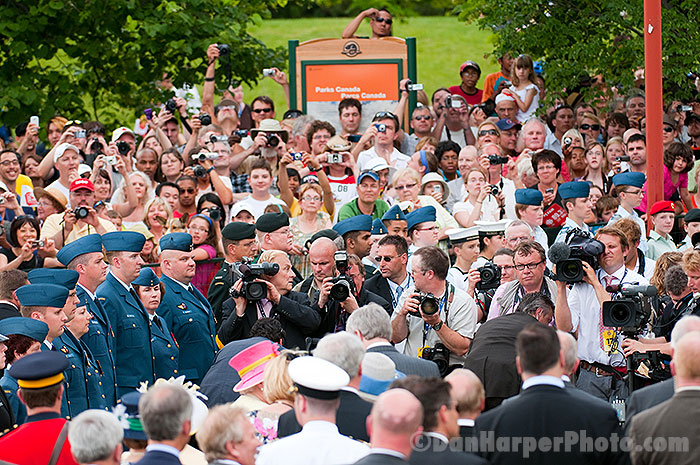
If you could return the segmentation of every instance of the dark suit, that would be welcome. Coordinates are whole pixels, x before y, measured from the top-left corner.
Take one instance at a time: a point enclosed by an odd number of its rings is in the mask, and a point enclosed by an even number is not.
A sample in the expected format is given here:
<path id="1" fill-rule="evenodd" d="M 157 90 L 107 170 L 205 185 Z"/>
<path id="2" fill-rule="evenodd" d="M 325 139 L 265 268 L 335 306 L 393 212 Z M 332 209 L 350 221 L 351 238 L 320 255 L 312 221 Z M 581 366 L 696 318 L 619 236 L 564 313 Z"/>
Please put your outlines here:
<path id="1" fill-rule="evenodd" d="M 641 412 L 651 408 L 671 398 L 674 394 L 674 381 L 672 378 L 662 381 L 632 392 L 625 404 L 626 410 L 625 416 L 628 427 L 632 417 Z"/>
<path id="2" fill-rule="evenodd" d="M 393 301 L 393 297 L 387 279 L 382 276 L 381 273 L 376 273 L 367 279 L 364 284 L 363 288 L 378 295 L 391 304 Z M 391 312 L 389 313 L 390 317 L 393 312 L 393 307 Z"/>
<path id="3" fill-rule="evenodd" d="M 259 342 L 267 340 L 261 337 L 254 337 L 229 343 L 219 351 L 213 363 L 200 383 L 200 391 L 208 397 L 206 403 L 209 409 L 219 404 L 223 404 L 235 401 L 241 395 L 231 389 L 241 380 L 238 372 L 231 367 L 228 362 L 235 355 L 245 349 Z"/>
<path id="4" fill-rule="evenodd" d="M 472 426 L 464 425 L 460 425 L 459 427 L 460 437 L 463 438 L 469 438 L 473 437 L 475 433 L 475 429 L 473 425 Z"/>
<path id="5" fill-rule="evenodd" d="M 413 465 L 467 465 L 488 464 L 485 460 L 477 455 L 459 450 L 451 450 L 449 446 L 440 439 L 423 434 L 418 439 L 418 448 L 413 451 L 408 462 Z"/>
<path id="6" fill-rule="evenodd" d="M 166 289 L 156 313 L 164 319 L 180 349 L 179 358 L 179 374 L 184 375 L 187 380 L 198 384 L 209 368 L 217 352 L 217 346 L 215 340 L 215 327 L 212 309 L 205 297 L 193 285 L 189 291 L 178 282 L 163 274 L 161 280 Z"/>
<path id="7" fill-rule="evenodd" d="M 321 311 L 322 313 L 320 326 L 317 332 L 317 337 L 322 337 L 326 334 L 335 332 L 339 326 L 343 330 L 349 314 L 345 312 L 337 301 L 333 300 L 329 300 Z M 368 290 L 363 286 L 356 300 L 359 307 L 362 307 L 370 302 L 374 302 L 381 306 L 390 314 L 393 310 L 391 304 L 378 295 Z"/>
<path id="8" fill-rule="evenodd" d="M 3 302 L 0 305 L 0 320 L 7 318 L 14 317 L 20 317 L 22 316 L 19 310 L 13 305 L 9 303 Z"/>
<path id="9" fill-rule="evenodd" d="M 393 361 L 397 370 L 407 375 L 417 375 L 423 377 L 440 377 L 439 370 L 437 366 L 434 362 L 415 357 L 408 356 L 399 352 L 391 345 L 379 345 L 367 349 L 367 352 L 375 352 L 384 354 Z"/>
<path id="10" fill-rule="evenodd" d="M 143 457 L 140 461 L 136 462 L 137 465 L 182 465 L 180 460 L 175 456 L 169 453 L 161 451 L 147 451 Z"/>
<path id="11" fill-rule="evenodd" d="M 609 440 L 614 432 L 619 438 L 621 434 L 616 413 L 611 406 L 589 401 L 574 394 L 570 390 L 551 385 L 539 384 L 528 388 L 516 398 L 476 418 L 475 436 L 482 434 L 493 434 L 496 442 L 500 438 L 532 438 L 536 441 L 543 437 L 554 438 L 565 438 L 567 432 L 585 431 L 587 437 L 594 443 L 598 437 Z M 591 450 L 583 451 L 578 443 L 568 451 L 562 446 L 559 452 L 552 450 L 546 452 L 537 448 L 530 453 L 527 463 L 541 464 L 564 463 L 568 465 L 617 463 L 624 458 L 623 452 L 613 452 L 609 449 L 602 451 Z M 496 449 L 480 451 L 480 455 L 494 464 L 523 464 L 523 448 L 519 447 L 515 453 Z"/>
<path id="12" fill-rule="evenodd" d="M 15 419 L 14 415 L 13 410 L 8 399 L 3 390 L 0 390 L 0 435 L 4 434 L 15 426 Z"/>
<path id="13" fill-rule="evenodd" d="M 285 337 L 282 344 L 288 348 L 305 348 L 305 338 L 313 334 L 318 328 L 322 318 L 319 313 L 311 307 L 307 295 L 299 292 L 290 291 L 288 294 L 281 296 L 278 306 L 273 304 L 268 316 L 278 318 L 285 332 Z M 234 341 L 248 338 L 252 327 L 258 319 L 258 313 L 257 302 L 247 302 L 244 317 L 238 317 L 235 310 L 235 301 L 231 297 L 222 305 L 222 323 L 217 334 L 219 341 L 224 344 Z"/>
<path id="14" fill-rule="evenodd" d="M 362 399 L 358 395 L 353 392 L 345 390 L 340 390 L 340 403 L 336 417 L 336 422 L 340 433 L 354 439 L 369 442 L 369 436 L 366 429 L 366 419 L 372 409 L 372 404 Z M 293 409 L 280 416 L 278 424 L 278 437 L 286 437 L 301 431 L 301 427 L 298 423 Z"/>
<path id="15" fill-rule="evenodd" d="M 403 459 L 396 456 L 382 453 L 371 453 L 356 462 L 352 465 L 405 465 L 410 463 Z"/>
<path id="16" fill-rule="evenodd" d="M 520 390 L 521 380 L 516 368 L 515 361 L 516 356 L 515 345 L 517 334 L 527 325 L 536 322 L 534 318 L 524 313 L 516 312 L 489 320 L 480 327 L 474 336 L 465 360 L 464 368 L 472 370 L 480 379 L 484 385 L 487 409 L 497 406 L 503 399 L 516 395 Z"/>

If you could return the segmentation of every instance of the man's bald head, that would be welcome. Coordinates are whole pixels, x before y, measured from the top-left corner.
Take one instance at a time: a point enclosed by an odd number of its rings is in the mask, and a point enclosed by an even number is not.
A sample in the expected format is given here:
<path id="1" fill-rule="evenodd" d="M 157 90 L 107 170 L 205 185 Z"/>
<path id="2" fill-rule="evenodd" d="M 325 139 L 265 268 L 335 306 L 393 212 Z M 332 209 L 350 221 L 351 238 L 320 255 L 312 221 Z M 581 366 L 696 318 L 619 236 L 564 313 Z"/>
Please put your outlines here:
<path id="1" fill-rule="evenodd" d="M 576 370 L 578 361 L 577 352 L 577 341 L 571 334 L 557 329 L 557 335 L 559 339 L 561 349 L 560 350 L 564 358 L 564 364 L 565 375 L 569 376 Z"/>
<path id="2" fill-rule="evenodd" d="M 451 396 L 456 405 L 457 410 L 461 418 L 472 418 L 478 416 L 484 408 L 485 391 L 482 383 L 478 376 L 471 370 L 460 368 L 451 372 L 445 379 L 451 386 Z"/>
<path id="3" fill-rule="evenodd" d="M 371 417 L 373 436 L 376 434 L 392 435 L 411 436 L 418 430 L 422 423 L 423 419 L 423 410 L 420 401 L 411 393 L 404 389 L 397 388 L 388 390 L 380 395 L 375 402 L 371 412 Z"/>
<path id="4" fill-rule="evenodd" d="M 700 317 L 695 315 L 687 315 L 680 319 L 676 324 L 673 329 L 671 333 L 671 341 L 670 339 L 671 348 L 674 349 L 677 342 L 685 335 L 690 332 L 696 331 L 700 331 Z"/>
<path id="5" fill-rule="evenodd" d="M 672 362 L 673 373 L 676 380 L 676 387 L 687 385 L 700 385 L 700 331 L 691 331 L 680 338 L 675 344 Z"/>
<path id="6" fill-rule="evenodd" d="M 316 254 L 326 255 L 335 253 L 338 249 L 335 243 L 330 239 L 325 237 L 322 237 L 317 239 L 313 242 L 309 248 L 309 255 Z"/>

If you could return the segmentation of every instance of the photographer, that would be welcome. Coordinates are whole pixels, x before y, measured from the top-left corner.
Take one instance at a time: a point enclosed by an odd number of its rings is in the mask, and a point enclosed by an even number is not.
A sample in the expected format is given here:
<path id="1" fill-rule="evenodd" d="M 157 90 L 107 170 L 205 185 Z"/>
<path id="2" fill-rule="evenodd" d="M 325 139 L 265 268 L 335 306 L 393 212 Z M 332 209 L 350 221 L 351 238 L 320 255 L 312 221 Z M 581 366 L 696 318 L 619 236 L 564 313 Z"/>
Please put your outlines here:
<path id="1" fill-rule="evenodd" d="M 446 281 L 450 262 L 447 254 L 436 247 L 424 247 L 413 253 L 413 266 L 411 275 L 415 284 L 404 292 L 403 303 L 399 304 L 399 310 L 395 311 L 392 317 L 392 343 L 405 342 L 403 354 L 425 358 L 449 351 L 448 365 L 458 364 L 462 365 L 474 334 L 477 318 L 477 309 L 474 300 L 464 292 Z"/>
<path id="2" fill-rule="evenodd" d="M 64 194 L 68 199 L 70 193 L 69 189 L 72 181 L 78 177 L 78 167 L 80 163 L 80 156 L 78 148 L 68 143 L 64 142 L 52 150 L 46 157 L 44 161 L 48 159 L 52 156 L 53 165 L 58 174 L 58 178 L 46 187 L 53 188 Z M 68 207 L 73 206 L 69 200 Z"/>
<path id="3" fill-rule="evenodd" d="M 217 343 L 225 345 L 232 341 L 250 338 L 250 331 L 257 319 L 271 317 L 279 320 L 285 332 L 283 346 L 289 348 L 306 348 L 305 338 L 317 330 L 321 321 L 320 314 L 311 307 L 307 295 L 292 290 L 292 284 L 295 276 L 288 256 L 284 251 L 270 250 L 262 253 L 257 262 L 263 269 L 276 267 L 278 271 L 254 270 L 255 265 L 245 265 L 246 273 L 242 265 L 239 271 L 244 277 L 236 281 L 232 289 L 232 296 L 222 304 L 222 321 L 217 334 Z M 254 283 L 264 284 L 266 291 L 263 297 L 258 300 Z"/>
<path id="4" fill-rule="evenodd" d="M 187 154 L 192 161 L 193 165 L 189 166 L 184 169 L 183 173 L 196 179 L 197 183 L 198 194 L 213 192 L 217 194 L 224 205 L 230 205 L 233 201 L 232 187 L 230 185 L 230 179 L 225 176 L 229 183 L 225 183 L 223 179 L 216 170 L 214 166 L 214 160 L 219 157 L 218 153 L 204 150 L 200 147 L 195 147 Z M 194 123 L 196 127 L 199 123 Z"/>
<path id="5" fill-rule="evenodd" d="M 565 282 L 557 281 L 557 299 L 555 311 L 555 320 L 558 328 L 564 331 L 578 333 L 578 355 L 581 361 L 577 387 L 608 402 L 616 397 L 622 399 L 627 397 L 627 385 L 623 377 L 626 372 L 626 361 L 622 348 L 622 338 L 617 329 L 603 326 L 601 308 L 604 302 L 609 301 L 618 296 L 617 292 L 609 292 L 606 288 L 614 285 L 629 284 L 648 285 L 648 280 L 625 267 L 625 257 L 631 251 L 625 234 L 613 227 L 605 227 L 598 230 L 596 237 L 606 248 L 598 258 L 600 267 L 597 271 L 586 261 L 581 262 L 585 274 L 582 282 L 574 284 L 567 296 L 567 286 Z"/>
<path id="6" fill-rule="evenodd" d="M 475 221 L 476 225 L 479 229 L 479 243 L 480 251 L 479 255 L 472 268 L 480 268 L 492 260 L 496 251 L 504 247 L 504 235 L 506 226 L 509 222 L 507 220 L 495 221 L 497 222 Z"/>

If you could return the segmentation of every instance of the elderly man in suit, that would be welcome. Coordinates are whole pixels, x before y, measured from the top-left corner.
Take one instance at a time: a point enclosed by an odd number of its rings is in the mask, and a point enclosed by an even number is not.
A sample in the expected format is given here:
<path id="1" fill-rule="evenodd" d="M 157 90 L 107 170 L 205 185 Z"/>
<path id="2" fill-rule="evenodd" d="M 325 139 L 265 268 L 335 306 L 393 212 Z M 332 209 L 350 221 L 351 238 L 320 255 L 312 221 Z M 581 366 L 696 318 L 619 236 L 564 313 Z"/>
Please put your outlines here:
<path id="1" fill-rule="evenodd" d="M 210 465 L 230 465 L 234 464 L 245 465 L 255 465 L 255 456 L 261 441 L 255 435 L 256 431 L 247 417 L 244 410 L 227 403 L 211 409 L 196 434 L 196 438 Z"/>
<path id="2" fill-rule="evenodd" d="M 474 433 L 474 426 L 476 418 L 480 415 L 484 408 L 485 404 L 485 391 L 482 383 L 476 374 L 469 370 L 465 369 L 456 369 L 449 374 L 445 379 L 451 386 L 451 395 L 459 416 L 457 421 L 459 426 L 460 437 L 465 438 L 472 437 Z"/>
<path id="3" fill-rule="evenodd" d="M 360 338 L 367 352 L 377 352 L 388 356 L 394 363 L 397 370 L 407 375 L 413 374 L 425 377 L 439 377 L 439 371 L 437 365 L 431 361 L 406 355 L 398 352 L 390 342 L 391 338 L 391 320 L 380 304 L 370 303 L 352 313 L 348 319 L 346 326 L 347 331 L 354 334 Z"/>

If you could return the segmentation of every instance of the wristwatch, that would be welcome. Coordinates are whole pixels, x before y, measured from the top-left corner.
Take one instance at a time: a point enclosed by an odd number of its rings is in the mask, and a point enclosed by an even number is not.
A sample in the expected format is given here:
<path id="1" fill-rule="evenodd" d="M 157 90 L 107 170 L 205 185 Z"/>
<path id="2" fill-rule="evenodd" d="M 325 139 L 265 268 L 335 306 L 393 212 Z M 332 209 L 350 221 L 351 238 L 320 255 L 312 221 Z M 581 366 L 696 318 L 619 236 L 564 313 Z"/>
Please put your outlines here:
<path id="1" fill-rule="evenodd" d="M 431 326 L 435 331 L 439 331 L 442 327 L 444 323 L 441 319 L 437 324 Z"/>

